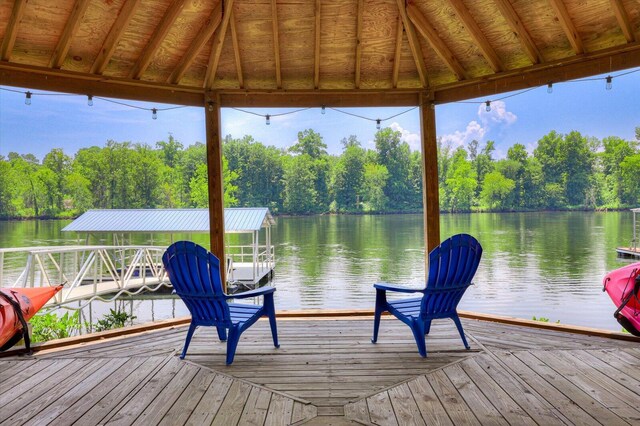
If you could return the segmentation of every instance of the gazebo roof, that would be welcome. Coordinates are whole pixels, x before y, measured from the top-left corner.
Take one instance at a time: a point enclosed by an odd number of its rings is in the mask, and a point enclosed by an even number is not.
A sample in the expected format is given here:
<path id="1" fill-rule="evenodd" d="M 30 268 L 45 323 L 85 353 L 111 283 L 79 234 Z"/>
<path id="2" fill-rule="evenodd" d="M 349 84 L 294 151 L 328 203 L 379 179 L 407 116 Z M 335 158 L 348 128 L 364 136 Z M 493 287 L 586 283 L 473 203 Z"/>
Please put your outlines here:
<path id="1" fill-rule="evenodd" d="M 209 233 L 209 209 L 97 209 L 87 211 L 64 228 L 63 231 L 89 233 L 103 232 L 116 233 Z M 258 231 L 263 227 L 276 224 L 268 208 L 224 208 L 225 232 L 233 233 L 250 232 Z"/>
<path id="2" fill-rule="evenodd" d="M 320 106 L 318 95 L 323 95 L 322 104 L 329 106 L 397 105 L 418 104 L 417 92 L 429 91 L 436 103 L 475 97 L 633 67 L 640 66 L 640 3 L 634 0 L 350 0 L 228 0 L 224 2 L 196 0 L 14 0 L 0 3 L 0 84 L 87 94 L 201 106 L 208 99 L 216 100 L 210 91 L 219 94 L 221 106 Z M 373 95 L 362 98 L 343 93 Z"/>

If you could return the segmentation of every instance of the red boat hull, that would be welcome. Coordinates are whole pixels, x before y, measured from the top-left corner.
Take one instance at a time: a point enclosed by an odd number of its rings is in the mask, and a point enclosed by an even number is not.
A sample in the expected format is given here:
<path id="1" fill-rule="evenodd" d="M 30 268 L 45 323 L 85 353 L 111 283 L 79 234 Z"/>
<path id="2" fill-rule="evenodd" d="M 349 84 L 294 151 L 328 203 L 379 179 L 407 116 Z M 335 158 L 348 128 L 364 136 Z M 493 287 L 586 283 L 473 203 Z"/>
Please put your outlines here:
<path id="1" fill-rule="evenodd" d="M 640 262 L 637 262 L 615 270 L 606 275 L 603 281 L 604 289 L 608 294 L 618 309 L 614 315 L 620 324 L 632 334 L 640 336 L 640 294 L 637 293 L 640 291 Z"/>
<path id="2" fill-rule="evenodd" d="M 22 325 L 19 317 L 14 308 L 18 305 L 26 322 L 31 318 L 59 291 L 64 287 L 62 286 L 55 287 L 33 288 L 0 288 L 0 291 L 4 297 L 0 297 L 0 350 L 6 350 L 18 341 L 22 335 Z M 6 344 L 13 340 L 13 344 Z"/>

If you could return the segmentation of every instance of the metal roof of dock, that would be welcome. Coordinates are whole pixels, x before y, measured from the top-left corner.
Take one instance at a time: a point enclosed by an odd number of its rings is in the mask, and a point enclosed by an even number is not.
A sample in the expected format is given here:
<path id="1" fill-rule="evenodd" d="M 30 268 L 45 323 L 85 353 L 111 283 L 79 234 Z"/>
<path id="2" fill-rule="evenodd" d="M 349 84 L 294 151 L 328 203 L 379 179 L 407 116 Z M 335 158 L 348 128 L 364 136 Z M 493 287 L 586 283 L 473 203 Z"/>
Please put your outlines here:
<path id="1" fill-rule="evenodd" d="M 209 233 L 209 209 L 100 209 L 87 211 L 64 228 L 62 231 L 92 233 L 99 232 L 120 233 Z M 224 208 L 225 232 L 248 232 L 259 231 L 262 227 L 275 224 L 275 220 L 270 213 L 268 208 Z"/>

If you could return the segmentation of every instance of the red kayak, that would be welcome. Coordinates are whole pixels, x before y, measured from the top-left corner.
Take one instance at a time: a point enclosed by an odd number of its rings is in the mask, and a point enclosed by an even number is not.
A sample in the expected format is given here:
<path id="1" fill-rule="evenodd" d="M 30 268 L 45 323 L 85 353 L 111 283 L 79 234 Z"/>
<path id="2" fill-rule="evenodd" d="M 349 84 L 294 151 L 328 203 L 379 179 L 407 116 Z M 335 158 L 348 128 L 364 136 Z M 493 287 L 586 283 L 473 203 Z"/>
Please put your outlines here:
<path id="1" fill-rule="evenodd" d="M 24 337 L 27 350 L 30 350 L 30 340 L 28 334 L 24 332 L 27 328 L 26 322 L 34 316 L 36 312 L 42 308 L 63 286 L 61 285 L 54 287 L 28 288 L 0 288 L 0 352 L 9 349 Z"/>
<path id="2" fill-rule="evenodd" d="M 615 270 L 606 275 L 603 282 L 604 287 L 602 291 L 606 291 L 614 303 L 619 308 L 615 311 L 614 316 L 623 327 L 632 334 L 636 336 L 640 336 L 640 262 L 637 262 Z"/>

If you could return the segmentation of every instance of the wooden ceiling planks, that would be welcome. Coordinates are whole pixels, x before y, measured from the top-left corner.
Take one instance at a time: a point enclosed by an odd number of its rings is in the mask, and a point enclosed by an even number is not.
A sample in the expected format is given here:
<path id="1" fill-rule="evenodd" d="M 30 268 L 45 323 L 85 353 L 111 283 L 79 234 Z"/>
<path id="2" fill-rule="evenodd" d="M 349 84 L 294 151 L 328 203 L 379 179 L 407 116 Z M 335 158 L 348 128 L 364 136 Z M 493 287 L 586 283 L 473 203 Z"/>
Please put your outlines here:
<path id="1" fill-rule="evenodd" d="M 535 81 L 530 70 L 545 69 L 545 75 L 565 75 L 557 68 L 591 61 L 595 57 L 633 54 L 640 34 L 640 1 L 630 0 L 369 0 L 227 0 L 223 6 L 219 0 L 13 0 L 0 3 L 1 59 L 6 63 L 41 67 L 43 71 L 62 68 L 64 78 L 86 78 L 98 75 L 113 83 L 135 82 L 164 84 L 155 87 L 203 90 L 288 91 L 313 90 L 320 99 L 322 92 L 336 90 L 355 91 L 427 88 L 448 95 L 436 96 L 436 102 L 461 96 L 468 84 L 483 87 L 487 81 L 511 81 L 513 74 Z M 621 57 L 619 63 L 634 63 Z M 493 87 L 508 87 L 510 83 Z"/>

